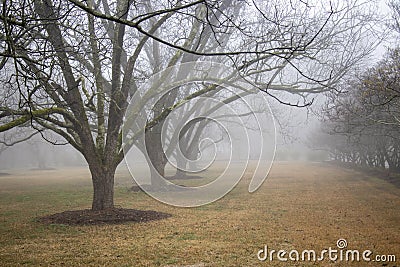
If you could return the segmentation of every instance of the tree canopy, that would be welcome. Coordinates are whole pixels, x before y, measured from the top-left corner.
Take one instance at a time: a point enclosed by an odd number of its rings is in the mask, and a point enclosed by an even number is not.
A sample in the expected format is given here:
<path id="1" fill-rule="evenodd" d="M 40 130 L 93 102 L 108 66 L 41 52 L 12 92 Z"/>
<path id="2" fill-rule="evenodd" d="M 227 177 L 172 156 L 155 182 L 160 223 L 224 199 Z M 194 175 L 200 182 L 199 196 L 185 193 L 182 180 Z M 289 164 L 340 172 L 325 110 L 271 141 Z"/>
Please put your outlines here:
<path id="1" fill-rule="evenodd" d="M 30 126 L 47 140 L 56 144 L 69 143 L 82 154 L 88 163 L 92 176 L 94 191 L 92 208 L 97 210 L 113 207 L 113 187 L 115 170 L 123 158 L 122 136 L 123 120 L 129 101 L 149 78 L 163 69 L 188 62 L 205 61 L 215 61 L 229 66 L 251 85 L 279 102 L 301 106 L 310 103 L 309 95 L 331 90 L 347 72 L 373 50 L 376 39 L 376 25 L 379 21 L 369 1 L 350 0 L 346 1 L 243 1 L 235 0 L 163 1 L 88 0 L 83 2 L 72 0 L 7 0 L 2 2 L 0 41 L 0 78 L 3 86 L 0 92 L 0 132 L 22 127 Z M 160 123 L 160 114 L 167 115 L 180 101 L 210 93 L 209 89 L 199 86 L 188 90 L 178 88 L 173 95 L 149 111 L 149 118 L 144 130 L 149 131 Z M 296 94 L 300 99 L 293 104 L 283 101 L 282 94 Z M 58 134 L 63 140 L 49 138 L 48 131 Z M 139 96 L 136 105 L 143 105 Z"/>

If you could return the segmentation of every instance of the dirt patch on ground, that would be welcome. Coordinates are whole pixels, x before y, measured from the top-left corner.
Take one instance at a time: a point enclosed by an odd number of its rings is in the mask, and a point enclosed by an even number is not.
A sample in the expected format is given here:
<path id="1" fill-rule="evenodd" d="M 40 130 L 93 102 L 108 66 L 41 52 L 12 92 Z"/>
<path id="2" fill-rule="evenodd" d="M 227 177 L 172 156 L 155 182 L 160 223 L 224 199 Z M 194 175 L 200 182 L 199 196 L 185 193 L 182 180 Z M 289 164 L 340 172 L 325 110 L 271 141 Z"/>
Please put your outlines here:
<path id="1" fill-rule="evenodd" d="M 133 186 L 128 189 L 129 192 L 143 192 L 143 189 L 140 187 L 136 185 Z"/>
<path id="2" fill-rule="evenodd" d="M 170 176 L 164 177 L 168 180 L 182 180 L 199 179 L 203 179 L 204 177 L 196 175 L 173 175 L 175 176 Z"/>
<path id="3" fill-rule="evenodd" d="M 151 210 L 122 209 L 117 208 L 100 211 L 93 211 L 89 209 L 82 210 L 68 211 L 63 212 L 50 215 L 44 217 L 38 218 L 38 221 L 47 224 L 79 225 L 88 225 L 111 224 L 118 224 L 128 222 L 147 222 L 157 220 L 165 219 L 171 217 L 171 214 L 153 211 Z"/>
<path id="4" fill-rule="evenodd" d="M 56 170 L 56 168 L 46 167 L 44 168 L 32 168 L 29 170 L 34 171 L 49 171 Z"/>
<path id="5" fill-rule="evenodd" d="M 185 188 L 185 186 L 184 185 L 180 185 L 180 187 L 178 188 L 172 185 L 166 185 L 161 187 L 157 187 L 149 185 L 145 185 L 137 186 L 139 185 L 134 185 L 128 189 L 128 191 L 133 192 L 138 192 L 146 190 L 148 192 L 173 192 L 189 190 L 194 190 L 190 188 Z"/>

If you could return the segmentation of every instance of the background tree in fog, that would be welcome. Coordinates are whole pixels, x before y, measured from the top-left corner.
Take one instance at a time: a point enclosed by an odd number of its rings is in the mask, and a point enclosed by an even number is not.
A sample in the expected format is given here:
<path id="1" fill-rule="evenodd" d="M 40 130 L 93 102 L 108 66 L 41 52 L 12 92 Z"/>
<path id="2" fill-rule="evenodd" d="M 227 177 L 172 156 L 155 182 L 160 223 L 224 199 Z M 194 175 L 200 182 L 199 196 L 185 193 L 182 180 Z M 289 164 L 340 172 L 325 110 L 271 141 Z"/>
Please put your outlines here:
<path id="1" fill-rule="evenodd" d="M 330 95 L 330 99 L 325 107 L 323 125 L 325 132 L 333 136 L 326 135 L 323 142 L 330 148 L 334 159 L 364 166 L 388 168 L 392 171 L 400 171 L 400 56 L 400 52 L 398 48 L 389 51 L 383 60 L 351 81 L 344 83 L 341 89 L 345 92 Z"/>
<path id="2" fill-rule="evenodd" d="M 49 0 L 5 1 L 1 3 L 0 62 L 2 88 L 0 92 L 0 131 L 5 132 L 28 124 L 45 138 L 47 130 L 58 135 L 64 140 L 54 140 L 54 144 L 69 143 L 83 155 L 88 164 L 92 177 L 94 191 L 92 209 L 100 210 L 114 207 L 113 191 L 115 170 L 124 157 L 122 139 L 123 119 L 129 100 L 152 75 L 167 67 L 191 61 L 206 60 L 222 62 L 239 72 L 241 76 L 254 86 L 279 102 L 284 103 L 284 94 L 296 94 L 305 105 L 309 100 L 308 95 L 331 90 L 349 70 L 353 66 L 358 64 L 373 48 L 373 30 L 377 20 L 368 1 L 355 0 L 322 2 L 318 1 L 213 1 L 209 0 L 189 1 L 138 1 L 108 0 L 101 1 Z M 210 85 L 206 91 L 201 88 L 177 88 L 161 99 L 151 110 L 146 129 L 146 137 L 156 141 L 149 154 L 159 156 L 159 126 L 162 118 L 166 118 L 178 101 L 219 90 L 218 86 Z"/>

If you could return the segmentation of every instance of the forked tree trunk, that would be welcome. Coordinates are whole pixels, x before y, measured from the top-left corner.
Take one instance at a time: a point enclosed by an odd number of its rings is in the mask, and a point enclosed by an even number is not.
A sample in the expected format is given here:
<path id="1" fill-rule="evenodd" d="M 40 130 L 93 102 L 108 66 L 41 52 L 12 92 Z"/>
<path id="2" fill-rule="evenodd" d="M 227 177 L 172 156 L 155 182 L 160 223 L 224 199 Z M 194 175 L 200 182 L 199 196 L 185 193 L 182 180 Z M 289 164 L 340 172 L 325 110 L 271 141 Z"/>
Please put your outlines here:
<path id="1" fill-rule="evenodd" d="M 190 172 L 186 171 L 189 164 L 189 170 L 193 171 L 193 170 L 197 169 L 197 165 L 195 161 L 191 161 L 189 162 L 186 158 L 182 157 L 177 157 L 177 168 L 175 176 L 178 178 L 183 178 L 187 177 Z M 195 160 L 197 157 L 197 151 L 196 153 L 193 149 L 192 151 L 187 151 L 188 156 L 187 154 L 188 159 L 193 160 Z"/>
<path id="2" fill-rule="evenodd" d="M 154 166 L 152 167 L 150 167 L 151 173 L 151 184 L 154 188 L 158 189 L 162 189 L 168 185 L 164 182 L 165 181 L 160 179 L 160 175 L 161 177 L 165 177 L 165 168 L 166 164 L 165 162 L 160 160 L 161 159 L 157 159 L 150 163 Z"/>
<path id="3" fill-rule="evenodd" d="M 185 158 L 181 157 L 178 157 L 176 158 L 177 162 L 177 168 L 176 172 L 175 177 L 180 178 L 184 177 L 188 174 L 186 172 L 187 160 Z"/>
<path id="4" fill-rule="evenodd" d="M 159 177 L 165 177 L 165 168 L 168 161 L 163 149 L 162 144 L 161 137 L 161 133 L 162 125 L 157 125 L 145 133 L 146 146 L 147 154 L 147 159 L 150 165 L 151 183 L 152 187 L 156 189 L 161 189 L 166 187 L 166 183 Z"/>
<path id="5" fill-rule="evenodd" d="M 109 166 L 91 166 L 90 169 L 92 177 L 93 188 L 93 192 L 92 210 L 97 210 L 95 211 L 101 210 L 110 209 L 114 208 L 114 179 L 116 168 L 106 168 Z"/>

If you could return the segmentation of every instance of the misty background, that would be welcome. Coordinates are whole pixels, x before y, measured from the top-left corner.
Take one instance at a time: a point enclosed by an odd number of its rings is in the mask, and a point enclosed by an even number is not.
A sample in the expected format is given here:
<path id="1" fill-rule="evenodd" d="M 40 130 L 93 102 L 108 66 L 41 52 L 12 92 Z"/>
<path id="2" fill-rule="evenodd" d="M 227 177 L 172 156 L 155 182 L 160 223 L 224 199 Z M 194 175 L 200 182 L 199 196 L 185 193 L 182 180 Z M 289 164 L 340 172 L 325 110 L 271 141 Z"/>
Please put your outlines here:
<path id="1" fill-rule="evenodd" d="M 324 94 L 308 95 L 308 100 L 313 100 L 313 105 L 301 108 L 282 105 L 273 100 L 269 100 L 275 117 L 277 138 L 276 148 L 275 161 L 322 161 L 331 160 L 329 152 L 314 148 L 313 142 L 313 135 L 320 130 L 320 119 L 318 114 L 321 108 L 327 100 Z M 61 144 L 63 139 L 52 136 L 51 138 L 42 138 L 48 133 L 42 133 L 34 136 L 27 141 L 15 144 L 11 146 L 3 144 L 0 150 L 0 169 L 5 170 L 32 169 L 50 169 L 77 166 L 88 166 L 82 155 L 78 152 L 69 144 Z M 365 69 L 378 62 L 389 48 L 393 46 L 398 39 L 389 37 L 377 47 L 374 53 L 365 60 Z M 391 11 L 386 0 L 379 1 L 380 13 L 389 16 Z M 298 97 L 293 95 L 288 94 L 280 97 L 282 100 L 290 103 L 294 103 L 298 102 Z M 120 167 L 125 167 L 125 162 L 120 163 Z M 5 133 L 0 133 L 3 140 Z M 49 142 L 44 139 L 54 140 Z M 53 142 L 56 138 L 57 142 Z"/>

